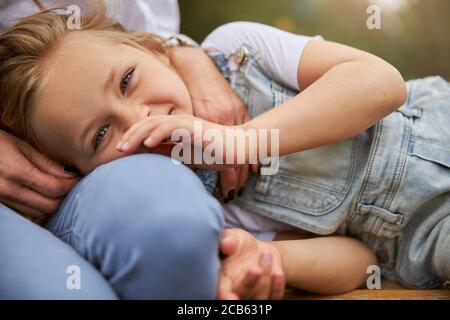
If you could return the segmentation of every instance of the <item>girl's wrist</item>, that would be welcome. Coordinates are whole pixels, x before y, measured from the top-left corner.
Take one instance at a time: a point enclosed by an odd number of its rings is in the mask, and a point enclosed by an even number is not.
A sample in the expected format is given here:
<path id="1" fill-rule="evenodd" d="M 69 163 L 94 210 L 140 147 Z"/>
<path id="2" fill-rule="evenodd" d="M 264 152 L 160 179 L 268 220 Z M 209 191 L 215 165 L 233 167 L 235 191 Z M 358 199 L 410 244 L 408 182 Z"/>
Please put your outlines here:
<path id="1" fill-rule="evenodd" d="M 224 157 L 230 159 L 232 154 L 233 156 L 232 158 L 235 165 L 239 165 L 250 164 L 250 161 L 258 161 L 258 137 L 256 132 L 247 125 L 243 124 L 244 125 L 226 126 L 224 138 L 225 144 L 225 152 Z"/>
<path id="2" fill-rule="evenodd" d="M 281 243 L 281 241 L 273 241 L 269 243 L 271 244 L 270 245 L 273 249 L 273 253 L 280 261 L 285 276 L 285 280 L 286 284 L 290 284 L 292 280 L 292 276 L 290 271 L 288 267 L 287 260 L 288 255 L 285 251 L 285 249 Z"/>

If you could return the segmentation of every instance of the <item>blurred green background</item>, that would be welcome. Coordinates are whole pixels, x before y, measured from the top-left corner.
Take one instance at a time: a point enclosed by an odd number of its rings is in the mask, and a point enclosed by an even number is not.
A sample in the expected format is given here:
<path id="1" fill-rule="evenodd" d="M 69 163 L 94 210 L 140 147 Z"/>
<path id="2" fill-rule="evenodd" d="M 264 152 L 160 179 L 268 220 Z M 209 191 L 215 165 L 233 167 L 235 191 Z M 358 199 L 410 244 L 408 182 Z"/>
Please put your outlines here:
<path id="1" fill-rule="evenodd" d="M 441 75 L 450 81 L 450 0 L 180 0 L 181 16 L 181 31 L 199 41 L 218 26 L 231 21 L 253 21 L 268 24 L 295 33 L 307 35 L 321 35 L 327 40 L 339 42 L 365 50 L 375 54 L 395 65 L 402 73 L 405 79 L 410 79 L 432 75 Z M 377 4 L 381 10 L 381 30 L 369 30 L 365 24 L 369 15 L 365 12 L 370 4 Z"/>

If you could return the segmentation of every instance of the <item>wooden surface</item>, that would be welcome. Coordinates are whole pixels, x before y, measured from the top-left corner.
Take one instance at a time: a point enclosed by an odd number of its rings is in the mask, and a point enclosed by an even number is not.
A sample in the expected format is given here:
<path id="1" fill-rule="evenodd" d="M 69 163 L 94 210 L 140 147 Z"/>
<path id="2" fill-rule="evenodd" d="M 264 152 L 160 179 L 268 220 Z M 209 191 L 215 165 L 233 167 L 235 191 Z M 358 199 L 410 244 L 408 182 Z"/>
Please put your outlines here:
<path id="1" fill-rule="evenodd" d="M 443 289 L 433 290 L 412 290 L 406 289 L 394 283 L 384 280 L 383 279 L 381 286 L 382 289 L 378 290 L 359 289 L 347 293 L 335 295 L 327 296 L 316 295 L 293 289 L 288 289 L 285 295 L 285 299 L 290 300 L 370 300 L 418 300 L 416 299 L 425 300 L 450 300 L 450 290 Z"/>

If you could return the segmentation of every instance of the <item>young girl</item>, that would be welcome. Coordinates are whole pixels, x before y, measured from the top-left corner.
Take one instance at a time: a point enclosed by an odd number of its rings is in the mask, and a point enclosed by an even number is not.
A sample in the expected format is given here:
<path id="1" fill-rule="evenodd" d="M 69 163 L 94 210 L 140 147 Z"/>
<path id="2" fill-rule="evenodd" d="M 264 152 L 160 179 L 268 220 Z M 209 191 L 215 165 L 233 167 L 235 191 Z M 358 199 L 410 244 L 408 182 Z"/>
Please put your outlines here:
<path id="1" fill-rule="evenodd" d="M 249 23 L 240 23 L 223 26 L 211 34 L 203 44 L 220 70 L 247 104 L 252 120 L 241 126 L 229 127 L 207 122 L 193 116 L 190 93 L 171 65 L 172 52 L 163 40 L 149 34 L 128 32 L 106 17 L 101 2 L 96 16 L 82 18 L 82 30 L 68 30 L 66 17 L 50 9 L 23 19 L 0 37 L 0 71 L 1 121 L 10 131 L 29 142 L 56 160 L 77 168 L 80 173 L 87 174 L 100 165 L 130 154 L 149 151 L 170 154 L 171 146 L 163 142 L 178 128 L 193 135 L 196 123 L 201 122 L 204 130 L 212 129 L 226 137 L 225 130 L 279 129 L 279 150 L 269 150 L 269 155 L 280 152 L 279 171 L 274 175 L 251 175 L 245 192 L 223 207 L 228 226 L 242 228 L 225 230 L 221 248 L 224 257 L 218 296 L 222 298 L 281 298 L 285 284 L 319 293 L 334 293 L 354 289 L 365 283 L 369 266 L 379 263 L 385 276 L 415 288 L 429 288 L 441 286 L 450 279 L 450 130 L 449 85 L 441 78 L 431 78 L 408 83 L 409 94 L 405 104 L 396 110 L 406 99 L 405 83 L 396 69 L 373 55 L 335 43 L 290 34 L 270 27 Z M 231 141 L 225 141 L 224 156 L 231 151 L 240 152 L 246 161 L 259 154 L 258 148 L 230 149 Z M 197 170 L 198 174 L 212 193 L 218 180 L 214 171 Z M 229 166 L 203 164 L 192 168 L 220 170 Z M 195 141 L 195 147 L 206 148 L 212 141 Z"/>

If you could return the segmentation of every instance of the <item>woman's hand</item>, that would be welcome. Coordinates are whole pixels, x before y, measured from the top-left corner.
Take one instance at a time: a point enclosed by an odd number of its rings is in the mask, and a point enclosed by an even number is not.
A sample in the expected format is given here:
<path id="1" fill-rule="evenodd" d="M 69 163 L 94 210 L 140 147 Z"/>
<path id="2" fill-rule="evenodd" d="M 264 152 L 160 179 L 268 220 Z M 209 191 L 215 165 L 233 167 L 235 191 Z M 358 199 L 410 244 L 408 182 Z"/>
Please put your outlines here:
<path id="1" fill-rule="evenodd" d="M 218 290 L 218 299 L 255 299 L 259 300 L 264 299 L 280 299 L 283 297 L 285 285 L 285 277 L 283 267 L 283 262 L 280 254 L 277 249 L 268 242 L 259 241 L 247 232 L 241 229 L 226 229 L 222 236 L 220 247 L 220 251 L 225 257 L 222 261 Z"/>
<path id="2" fill-rule="evenodd" d="M 56 212 L 63 198 L 73 187 L 77 183 L 79 179 L 73 174 L 65 172 L 62 166 L 44 156 L 28 144 L 23 141 L 4 131 L 0 130 L 0 177 L 0 202 L 5 205 L 25 215 L 35 219 L 41 219 Z"/>
<path id="3" fill-rule="evenodd" d="M 238 126 L 248 122 L 250 118 L 245 105 L 241 98 L 237 95 L 211 60 L 203 50 L 199 48 L 183 47 L 178 47 L 170 50 L 170 57 L 171 61 L 186 84 L 190 93 L 193 105 L 194 115 L 202 119 L 215 123 L 230 126 Z M 222 170 L 220 173 L 220 184 L 222 197 L 231 201 L 235 193 L 241 194 L 248 178 L 249 170 L 249 165 L 239 165 L 232 169 Z M 257 173 L 258 167 L 252 164 L 253 173 Z"/>

